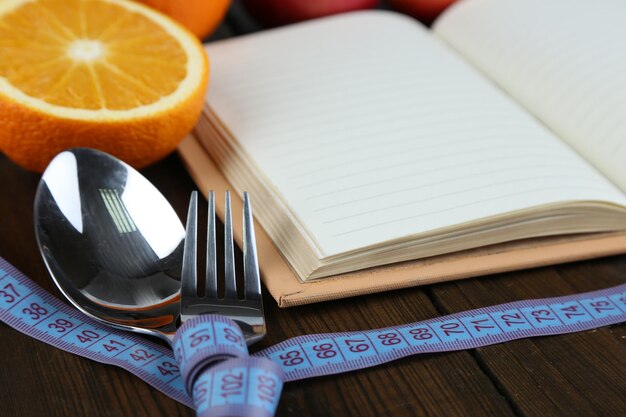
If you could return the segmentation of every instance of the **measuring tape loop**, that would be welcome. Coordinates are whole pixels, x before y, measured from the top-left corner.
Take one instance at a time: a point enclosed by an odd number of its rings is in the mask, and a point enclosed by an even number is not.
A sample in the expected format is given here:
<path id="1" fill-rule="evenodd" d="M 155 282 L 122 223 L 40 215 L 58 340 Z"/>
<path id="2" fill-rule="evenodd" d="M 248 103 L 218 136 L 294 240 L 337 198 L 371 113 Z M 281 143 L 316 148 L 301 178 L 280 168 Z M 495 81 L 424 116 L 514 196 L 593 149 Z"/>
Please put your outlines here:
<path id="1" fill-rule="evenodd" d="M 174 356 L 180 366 L 180 370 L 188 392 L 192 392 L 193 385 L 198 373 L 204 368 L 230 358 L 249 357 L 247 346 L 239 328 L 233 321 L 226 317 L 217 315 L 205 315 L 196 317 L 185 322 L 178 330 L 173 341 Z"/>
<path id="2" fill-rule="evenodd" d="M 234 416 L 257 417 L 273 417 L 279 400 L 283 385 L 284 374 L 281 367 L 276 363 L 264 358 L 248 357 L 244 358 L 229 359 L 202 372 L 195 382 L 193 390 L 193 397 L 197 412 L 199 417 L 219 417 Z"/>
<path id="3" fill-rule="evenodd" d="M 186 378 L 196 379 L 190 388 L 194 397 L 200 396 L 198 408 L 206 411 L 212 404 L 211 415 L 225 415 L 242 408 L 233 402 L 232 406 L 220 403 L 219 398 L 241 399 L 251 407 L 244 410 L 268 417 L 273 392 L 279 395 L 282 382 L 366 368 L 415 354 L 476 348 L 522 338 L 583 331 L 626 321 L 626 283 L 615 287 L 592 292 L 552 298 L 519 301 L 452 314 L 415 323 L 372 330 L 298 336 L 258 352 L 247 358 L 242 346 L 225 339 L 226 327 L 211 334 L 229 347 L 219 359 L 230 358 L 209 368 L 213 372 L 205 373 L 194 365 L 208 350 L 191 361 L 190 370 L 185 372 Z M 171 350 L 131 333 L 112 329 L 88 317 L 54 297 L 0 258 L 0 320 L 23 333 L 59 348 L 97 361 L 122 367 L 171 397 L 191 407 L 194 403 L 187 393 L 185 378 L 180 375 L 179 364 Z M 237 377 L 242 373 L 241 384 L 247 391 L 238 394 L 220 391 L 224 369 L 232 365 Z M 207 404 L 203 393 L 205 389 L 216 401 Z M 265 394 L 266 399 L 257 400 L 250 392 Z M 229 320 L 220 318 L 218 328 Z M 191 337 L 186 337 L 183 343 L 191 344 Z M 228 332 L 239 330 L 236 325 Z M 188 322 L 190 329 L 195 322 Z M 271 360 L 259 362 L 260 358 Z"/>
<path id="4" fill-rule="evenodd" d="M 270 417 L 274 415 L 282 388 L 284 375 L 282 369 L 277 364 L 266 358 L 250 358 L 243 333 L 234 321 L 226 317 L 218 315 L 203 315 L 188 320 L 178 329 L 173 342 L 174 355 L 179 365 L 185 387 L 192 396 L 198 416 L 217 417 L 223 416 Z"/>

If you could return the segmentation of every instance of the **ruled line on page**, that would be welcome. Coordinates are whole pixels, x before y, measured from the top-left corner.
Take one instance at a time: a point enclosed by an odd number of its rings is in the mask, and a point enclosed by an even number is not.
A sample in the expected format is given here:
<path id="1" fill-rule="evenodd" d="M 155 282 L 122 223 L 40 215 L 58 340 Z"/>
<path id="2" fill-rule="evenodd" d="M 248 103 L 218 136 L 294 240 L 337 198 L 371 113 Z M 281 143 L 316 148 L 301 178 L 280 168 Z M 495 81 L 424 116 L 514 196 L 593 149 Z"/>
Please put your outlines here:
<path id="1" fill-rule="evenodd" d="M 257 130 L 271 129 L 267 137 L 278 136 L 284 136 L 303 129 L 319 128 L 327 124 L 336 124 L 342 127 L 352 122 L 357 124 L 365 121 L 369 123 L 376 121 L 390 123 L 396 120 L 402 120 L 402 115 L 394 116 L 395 112 L 405 110 L 404 118 L 420 114 L 420 109 L 425 113 L 436 115 L 461 112 L 469 108 L 478 115 L 486 97 L 477 94 L 463 96 L 460 89 L 445 95 L 441 89 L 434 90 L 428 93 L 433 95 L 432 100 L 417 99 L 407 96 L 406 92 L 392 100 L 388 99 L 379 103 L 367 103 L 368 99 L 378 93 L 372 89 L 365 92 L 351 92 L 345 95 L 357 103 L 348 103 L 341 107 L 329 100 L 310 101 L 300 104 L 291 102 L 284 110 L 273 109 L 272 117 L 262 118 L 256 114 L 248 118 L 240 117 L 240 127 L 247 127 Z M 287 138 L 280 141 L 265 140 L 265 145 L 277 146 L 290 142 Z M 393 103 L 404 96 L 404 101 L 399 105 Z M 456 101 L 462 101 L 462 105 L 452 103 Z M 297 117 L 286 117 L 286 114 L 292 114 Z M 491 109 L 490 117 L 496 109 Z M 428 94 L 424 90 L 419 94 Z"/>
<path id="2" fill-rule="evenodd" d="M 470 159 L 471 155 L 465 150 L 456 150 L 442 155 L 424 155 L 420 157 L 412 157 L 412 155 L 403 155 L 408 160 L 404 161 L 397 160 L 388 162 L 383 165 L 367 167 L 365 169 L 353 170 L 349 172 L 343 171 L 343 166 L 335 171 L 326 171 L 327 178 L 319 178 L 319 175 L 313 182 L 306 184 L 296 184 L 292 182 L 293 187 L 300 190 L 313 186 L 320 185 L 326 185 L 350 178 L 358 178 L 376 172 L 392 172 L 398 168 L 409 167 L 417 167 L 420 162 L 428 162 L 432 163 L 438 160 L 457 157 L 456 163 L 449 166 L 452 169 L 459 166 L 463 166 L 468 160 L 472 162 L 476 159 Z M 518 157 L 542 157 L 546 154 L 539 151 L 546 150 L 539 146 L 512 146 L 502 145 L 500 148 L 492 146 L 476 147 L 475 149 L 481 151 L 489 152 L 501 150 L 510 151 L 514 149 L 521 150 L 536 150 L 539 152 L 515 155 Z M 480 160 L 486 163 L 490 162 L 497 166 L 500 158 L 481 157 Z M 310 171 L 305 175 L 295 174 L 290 179 L 292 180 L 305 177 L 311 177 L 316 171 Z M 414 174 L 405 172 L 405 178 Z"/>
<path id="3" fill-rule="evenodd" d="M 400 218 L 396 218 L 392 220 L 363 226 L 355 229 L 348 230 L 333 234 L 334 237 L 344 236 L 370 229 L 379 227 L 388 226 L 393 223 L 397 223 L 408 220 L 420 217 L 424 217 L 430 215 L 453 211 L 471 206 L 481 204 L 490 201 L 495 201 L 505 199 L 514 196 L 519 196 L 525 194 L 530 194 L 539 191 L 560 191 L 566 188 L 595 190 L 595 187 L 579 187 L 575 186 L 569 187 L 557 186 L 559 187 L 546 187 L 539 190 L 531 190 L 524 192 L 516 192 L 498 196 L 479 201 L 474 201 L 442 209 L 434 210 L 430 212 L 423 212 Z"/>
<path id="4" fill-rule="evenodd" d="M 377 109 L 381 111 L 390 110 L 398 110 L 394 102 L 401 99 L 409 107 L 415 107 L 421 105 L 425 107 L 434 107 L 438 105 L 450 106 L 455 103 L 448 102 L 445 98 L 456 97 L 461 94 L 466 94 L 467 102 L 474 99 L 476 104 L 480 104 L 480 98 L 475 94 L 477 90 L 460 82 L 457 84 L 446 79 L 448 91 L 442 91 L 441 87 L 431 84 L 423 84 L 407 83 L 403 86 L 408 89 L 419 89 L 425 96 L 419 96 L 407 97 L 406 90 L 399 90 L 397 84 L 374 86 L 369 82 L 366 91 L 362 90 L 363 84 L 355 83 L 352 89 L 349 84 L 342 84 L 338 87 L 326 86 L 323 91 L 321 85 L 297 92 L 292 95 L 285 95 L 279 100 L 268 98 L 263 101 L 258 99 L 254 100 L 253 96 L 245 93 L 246 99 L 255 103 L 255 108 L 248 112 L 245 106 L 241 118 L 242 124 L 252 120 L 261 127 L 270 126 L 281 120 L 281 114 L 288 110 L 294 110 L 294 106 L 301 109 L 307 109 L 307 115 L 311 117 L 327 114 L 325 108 L 320 106 L 320 104 L 332 105 L 334 109 L 340 110 L 346 96 L 350 96 L 350 117 L 356 118 L 369 113 L 372 104 L 376 104 Z M 427 96 L 434 94 L 442 99 L 438 102 L 423 99 Z M 361 90 L 363 101 L 357 96 L 351 96 L 357 89 Z M 376 96 L 377 103 L 373 103 L 366 98 Z M 276 95 L 276 90 L 271 92 Z M 401 80 L 393 80 L 397 82 Z"/>
<path id="5" fill-rule="evenodd" d="M 432 204 L 435 200 L 455 195 L 466 194 L 485 189 L 492 189 L 497 186 L 504 185 L 512 185 L 527 182 L 542 182 L 559 178 L 573 179 L 585 181 L 589 181 L 589 178 L 584 176 L 552 176 L 541 175 L 514 179 L 508 179 L 505 181 L 492 182 L 487 184 L 439 194 L 430 195 L 426 198 L 408 200 L 403 203 L 379 207 L 375 209 L 362 211 L 351 211 L 348 216 L 327 218 L 324 222 L 328 224 L 349 219 L 353 219 L 358 217 L 401 207 L 411 206 L 422 203 L 427 203 Z M 332 206 L 327 206 L 316 209 L 317 212 L 332 210 L 345 205 L 357 203 L 369 200 L 378 200 L 378 195 L 363 198 L 363 199 L 346 202 Z M 381 196 L 405 193 L 408 191 L 415 191 L 438 184 L 434 183 L 423 186 L 410 187 L 389 193 L 382 193 Z M 473 203 L 479 203 L 502 197 L 496 194 L 493 198 L 473 200 Z M 529 192 L 541 193 L 545 188 L 537 187 Z M 577 187 L 574 186 L 567 186 L 573 189 Z M 588 188 L 581 185 L 582 189 Z M 408 195 L 415 195 L 415 193 L 407 194 Z M 418 211 L 417 215 L 421 214 Z M 506 196 L 511 195 L 507 193 Z"/>
<path id="6" fill-rule="evenodd" d="M 407 164 L 416 164 L 424 160 L 431 160 L 459 155 L 469 156 L 467 151 L 457 151 L 450 153 L 438 154 L 437 152 L 441 151 L 445 152 L 449 150 L 449 145 L 459 144 L 467 141 L 462 138 L 456 141 L 447 142 L 442 145 L 441 143 L 417 146 L 395 149 L 393 151 L 376 154 L 367 154 L 363 157 L 357 158 L 352 157 L 346 160 L 340 161 L 342 171 L 356 165 L 356 168 L 349 175 L 360 175 L 367 171 L 369 172 L 372 168 L 366 165 L 367 161 L 386 159 L 394 162 L 392 164 L 381 167 L 376 167 L 375 169 L 383 168 L 388 169 L 398 166 L 398 159 L 393 159 L 393 157 L 400 156 L 406 156 L 408 152 L 425 151 L 433 152 L 417 158 L 417 154 L 410 154 L 415 156 Z M 471 148 L 473 152 L 491 151 L 500 149 L 513 150 L 532 150 L 545 149 L 545 146 L 540 146 L 536 144 L 528 144 L 512 145 L 506 144 L 494 145 L 492 142 L 480 147 L 480 141 L 475 141 L 479 143 Z M 331 159 L 325 165 L 317 166 L 315 169 L 303 172 L 299 170 L 293 171 L 291 177 L 292 181 L 296 181 L 300 178 L 307 178 L 324 171 L 332 173 L 332 169 L 337 167 L 338 162 Z M 334 180 L 342 176 L 333 176 Z M 293 169 L 297 166 L 291 166 L 290 169 Z M 296 167 L 302 167 L 301 163 Z"/>
<path id="7" fill-rule="evenodd" d="M 489 129 L 493 129 L 493 125 L 484 127 L 480 134 L 471 135 L 467 134 L 468 129 L 456 130 L 448 130 L 430 134 L 426 137 L 417 135 L 413 127 L 400 129 L 382 133 L 376 132 L 370 136 L 376 140 L 367 141 L 368 135 L 354 137 L 341 140 L 341 146 L 337 146 L 325 148 L 319 145 L 314 148 L 324 153 L 310 153 L 297 159 L 292 156 L 288 157 L 289 162 L 278 165 L 278 169 L 291 169 L 326 161 L 332 161 L 333 157 L 341 157 L 341 150 L 350 151 L 350 159 L 342 161 L 344 165 L 357 163 L 360 159 L 355 159 L 353 155 L 357 153 L 367 152 L 381 148 L 388 149 L 393 146 L 396 152 L 436 149 L 469 141 L 476 143 L 484 141 L 492 141 L 502 135 L 502 131 L 498 130 L 494 133 L 489 133 Z M 528 138 L 528 133 L 515 131 L 507 134 L 509 138 L 513 136 Z M 398 139 L 386 140 L 380 140 L 384 133 L 392 134 Z M 383 154 L 376 154 L 379 157 L 394 155 L 388 152 Z M 277 158 L 277 163 L 281 160 L 286 158 Z M 463 132 L 467 135 L 459 135 Z"/>
<path id="8" fill-rule="evenodd" d="M 371 146 L 380 146 L 384 144 L 401 143 L 405 141 L 427 141 L 436 136 L 442 136 L 462 132 L 466 133 L 469 129 L 480 131 L 480 136 L 489 136 L 488 130 L 496 128 L 501 129 L 508 127 L 512 129 L 507 135 L 522 135 L 530 133 L 517 123 L 497 118 L 500 115 L 489 112 L 490 116 L 496 118 L 494 122 L 487 124 L 480 119 L 477 124 L 466 125 L 462 129 L 450 127 L 453 115 L 448 114 L 440 118 L 432 117 L 410 125 L 403 124 L 395 125 L 393 119 L 388 119 L 389 125 L 381 126 L 374 125 L 364 133 L 355 133 L 355 127 L 345 124 L 341 127 L 328 130 L 321 130 L 314 132 L 302 130 L 292 135 L 283 143 L 269 150 L 268 157 L 278 162 L 287 159 L 292 159 L 303 154 L 302 158 L 308 160 L 310 156 L 310 152 L 320 148 L 328 152 L 336 153 L 342 150 L 358 150 L 365 149 Z M 430 133 L 428 137 L 419 134 L 420 129 L 435 126 L 445 126 L 447 130 Z M 381 141 L 382 136 L 388 138 L 404 134 L 396 139 Z M 404 115 L 397 120 L 403 120 L 408 115 Z M 341 140 L 337 141 L 337 135 L 341 135 Z M 502 130 L 498 130 L 498 134 L 502 134 Z"/>
<path id="9" fill-rule="evenodd" d="M 362 184 L 335 189 L 318 194 L 310 195 L 305 199 L 309 201 L 321 198 L 325 198 L 339 194 L 345 194 L 359 188 L 369 188 L 383 184 L 396 182 L 400 180 L 406 180 L 435 173 L 441 171 L 449 171 L 454 168 L 465 168 L 473 166 L 478 166 L 485 165 L 486 162 L 493 162 L 494 159 L 489 160 L 472 161 L 464 164 L 459 164 L 447 165 L 432 169 L 419 171 L 408 175 L 404 175 L 389 177 L 375 181 L 371 181 L 366 184 Z M 552 162 L 544 164 L 534 164 L 517 166 L 513 165 L 503 169 L 526 169 L 549 168 L 577 168 L 577 165 L 568 164 L 564 164 L 556 162 Z M 526 156 L 526 154 L 494 158 L 499 161 L 506 160 L 518 160 Z M 458 180 L 454 177 L 453 179 L 431 184 L 433 185 Z M 492 171 L 493 172 L 500 172 L 500 170 Z M 542 155 L 533 155 L 535 157 Z"/>
<path id="10" fill-rule="evenodd" d="M 415 195 L 419 191 L 425 188 L 458 182 L 460 178 L 455 177 L 438 181 L 430 181 L 425 184 L 406 187 L 388 192 L 372 191 L 372 195 L 348 200 L 345 199 L 339 202 L 315 208 L 315 212 L 321 212 L 338 208 L 350 204 L 361 203 L 372 200 L 376 200 L 382 197 L 405 193 L 412 191 L 411 195 Z M 536 165 L 528 165 L 517 167 L 507 167 L 482 171 L 473 174 L 469 177 L 476 177 L 496 174 L 509 173 L 517 168 L 521 170 L 551 169 L 557 168 L 562 174 L 564 166 L 552 164 L 540 165 Z M 459 194 L 460 192 L 457 190 L 443 194 L 434 196 L 430 195 L 428 199 L 418 200 L 421 202 L 433 200 L 439 197 Z M 478 189 L 491 187 L 495 185 L 506 184 L 512 184 L 517 181 L 514 179 L 501 183 L 490 183 L 484 186 L 474 188 L 474 190 Z M 541 180 L 554 179 L 554 176 L 537 176 L 531 178 L 526 176 L 521 180 Z M 376 210 L 365 212 L 370 213 L 385 209 L 384 207 Z M 473 189 L 463 188 L 462 192 L 470 191 Z M 352 213 L 351 217 L 357 216 L 361 213 Z M 394 205 L 386 208 L 396 208 L 400 205 Z M 567 179 L 578 177 L 567 175 Z M 577 178 L 588 179 L 585 175 Z M 572 172 L 579 172 L 575 168 Z M 326 198 L 329 194 L 321 196 Z M 406 202 L 410 205 L 414 202 Z M 328 223 L 333 221 L 326 221 Z"/>

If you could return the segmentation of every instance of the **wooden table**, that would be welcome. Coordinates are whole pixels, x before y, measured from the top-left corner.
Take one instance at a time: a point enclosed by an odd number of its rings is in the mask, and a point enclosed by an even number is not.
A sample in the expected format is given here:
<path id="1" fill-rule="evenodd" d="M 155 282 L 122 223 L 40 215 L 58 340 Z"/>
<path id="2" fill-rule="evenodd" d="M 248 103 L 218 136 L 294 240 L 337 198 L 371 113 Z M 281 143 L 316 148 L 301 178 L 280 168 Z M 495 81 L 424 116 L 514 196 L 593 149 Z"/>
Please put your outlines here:
<path id="1" fill-rule="evenodd" d="M 626 416 L 626 324 L 581 333 L 517 341 L 468 351 L 417 356 L 363 371 L 290 383 L 285 386 L 277 416 L 575 416 Z M 264 298 L 269 330 L 268 337 L 252 350 L 257 350 L 290 337 L 310 333 L 360 330 L 417 321 L 449 313 L 522 299 L 565 295 L 608 287 L 626 282 L 626 256 L 608 258 L 384 293 L 281 310 L 267 294 Z M 195 415 L 192 410 L 175 402 L 122 369 L 89 361 L 34 340 L 0 323 L 0 416 L 105 416 L 166 417 Z M 0 254 L 37 283 L 58 296 L 40 258 L 34 237 L 32 205 L 39 175 L 24 171 L 0 155 Z M 172 155 L 142 172 L 164 193 L 184 220 L 189 195 L 194 186 L 177 155 Z M 250 31 L 255 27 L 234 11 L 218 32 L 217 37 Z"/>

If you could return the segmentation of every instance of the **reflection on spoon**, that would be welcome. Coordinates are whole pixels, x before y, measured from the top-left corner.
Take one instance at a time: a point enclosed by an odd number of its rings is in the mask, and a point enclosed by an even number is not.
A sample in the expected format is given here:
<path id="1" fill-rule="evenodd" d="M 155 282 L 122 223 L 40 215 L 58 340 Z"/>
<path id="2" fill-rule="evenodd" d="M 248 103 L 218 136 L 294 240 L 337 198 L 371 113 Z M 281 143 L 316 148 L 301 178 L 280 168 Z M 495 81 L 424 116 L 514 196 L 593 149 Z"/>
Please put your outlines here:
<path id="1" fill-rule="evenodd" d="M 92 149 L 76 148 L 58 154 L 44 172 L 35 197 L 35 228 L 40 251 L 56 285 L 75 306 L 90 316 L 114 326 L 159 336 L 169 341 L 173 336 L 179 314 L 180 280 L 184 234 L 184 228 L 172 207 L 154 186 L 130 166 L 107 154 Z"/>

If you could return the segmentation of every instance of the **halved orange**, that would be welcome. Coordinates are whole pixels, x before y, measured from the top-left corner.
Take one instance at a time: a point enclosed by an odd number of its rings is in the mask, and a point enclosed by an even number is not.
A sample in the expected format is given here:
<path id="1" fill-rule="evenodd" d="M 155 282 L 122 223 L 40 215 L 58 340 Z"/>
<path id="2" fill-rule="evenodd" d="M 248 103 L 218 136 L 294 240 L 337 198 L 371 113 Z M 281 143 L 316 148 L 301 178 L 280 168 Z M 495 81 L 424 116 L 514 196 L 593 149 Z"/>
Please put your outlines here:
<path id="1" fill-rule="evenodd" d="M 208 63 L 205 52 L 195 36 L 167 17 L 141 4 L 125 0 L 1 0 L 0 5 L 0 149 L 15 162 L 29 170 L 42 171 L 53 156 L 64 149 L 75 146 L 94 147 L 115 155 L 139 168 L 166 156 L 192 128 L 201 110 L 208 79 Z"/>

